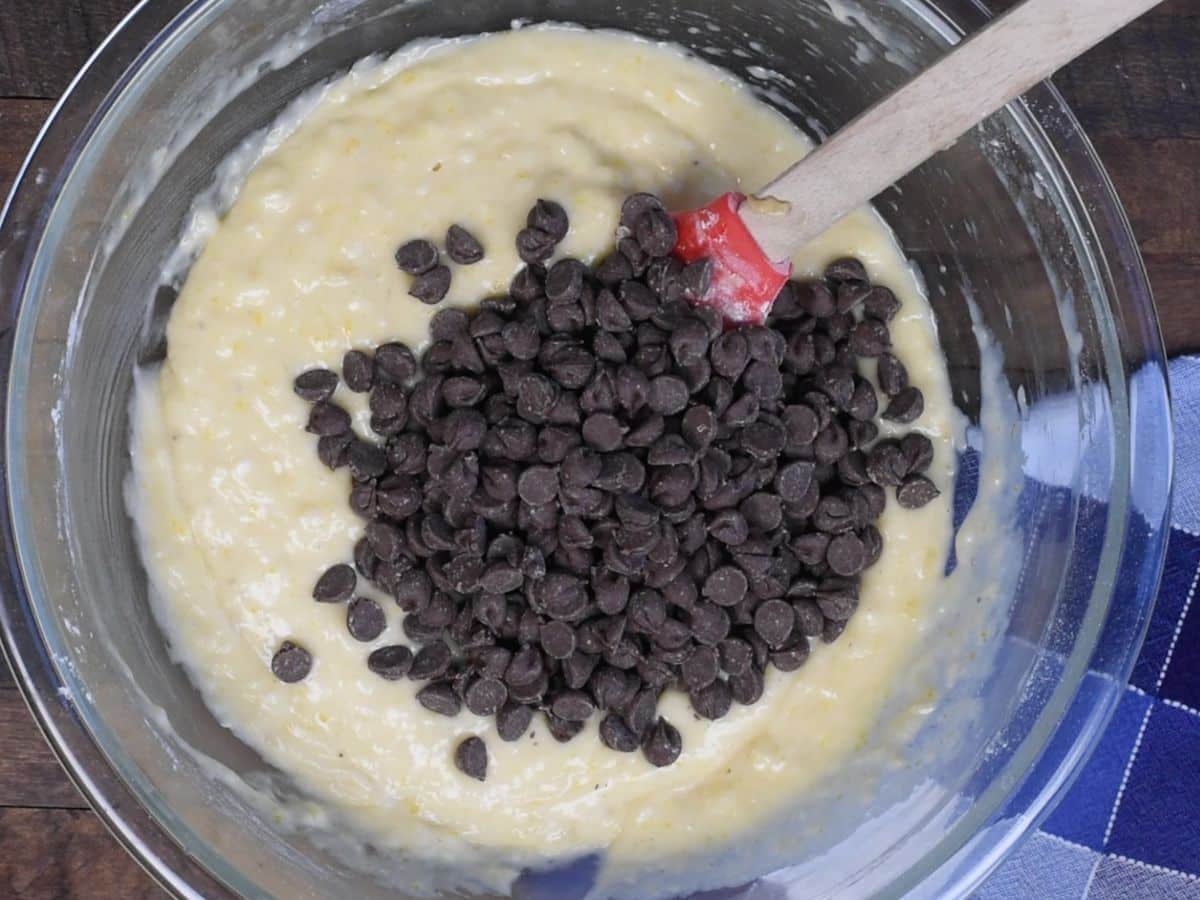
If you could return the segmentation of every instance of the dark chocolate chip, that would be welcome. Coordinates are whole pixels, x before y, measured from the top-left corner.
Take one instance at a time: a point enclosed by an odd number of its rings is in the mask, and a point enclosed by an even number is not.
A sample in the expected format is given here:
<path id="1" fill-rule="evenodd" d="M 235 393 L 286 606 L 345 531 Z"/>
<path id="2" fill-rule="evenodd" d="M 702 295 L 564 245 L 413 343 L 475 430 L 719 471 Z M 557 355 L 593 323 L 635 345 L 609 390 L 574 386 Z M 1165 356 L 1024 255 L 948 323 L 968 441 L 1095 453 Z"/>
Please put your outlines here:
<path id="1" fill-rule="evenodd" d="M 824 274 L 825 278 L 834 282 L 868 282 L 868 277 L 864 265 L 857 259 L 851 257 L 836 259 L 826 267 Z"/>
<path id="2" fill-rule="evenodd" d="M 449 227 L 445 237 L 446 254 L 456 263 L 462 265 L 470 265 L 478 262 L 484 258 L 484 249 L 482 245 L 471 233 L 461 226 L 454 224 Z"/>
<path id="3" fill-rule="evenodd" d="M 728 683 L 732 699 L 743 705 L 752 705 L 761 699 L 764 689 L 763 677 L 760 671 L 754 668 L 750 668 L 741 673 L 729 675 Z"/>
<path id="4" fill-rule="evenodd" d="M 403 645 L 388 645 L 377 649 L 370 654 L 367 661 L 368 669 L 386 680 L 393 681 L 402 679 L 407 675 L 411 668 L 413 660 L 413 655 L 410 649 Z"/>
<path id="5" fill-rule="evenodd" d="M 910 433 L 902 438 L 900 442 L 900 448 L 905 458 L 909 475 L 923 473 L 931 465 L 933 458 L 933 445 L 929 438 L 924 435 L 916 433 Z"/>
<path id="6" fill-rule="evenodd" d="M 465 693 L 464 700 L 468 710 L 477 715 L 484 716 L 495 715 L 507 701 L 508 691 L 503 682 L 495 677 L 483 677 L 470 684 Z"/>
<path id="7" fill-rule="evenodd" d="M 379 346 L 376 350 L 374 358 L 377 376 L 381 375 L 394 383 L 403 384 L 411 380 L 417 372 L 417 364 L 415 356 L 407 345 L 399 342 L 391 342 Z"/>
<path id="8" fill-rule="evenodd" d="M 702 591 L 704 598 L 720 606 L 731 607 L 735 605 L 743 599 L 748 589 L 748 581 L 744 573 L 735 566 L 723 566 L 713 571 L 705 580 Z"/>
<path id="9" fill-rule="evenodd" d="M 896 490 L 897 502 L 906 509 L 917 509 L 926 505 L 938 496 L 940 492 L 931 480 L 921 474 L 908 475 Z"/>
<path id="10" fill-rule="evenodd" d="M 852 531 L 837 536 L 832 539 L 827 550 L 826 559 L 830 568 L 838 575 L 848 577 L 859 574 L 865 566 L 867 554 L 863 542 Z"/>
<path id="11" fill-rule="evenodd" d="M 892 291 L 885 286 L 874 286 L 867 295 L 863 302 L 863 307 L 865 314 L 883 321 L 890 321 L 900 309 L 901 304 Z"/>
<path id="12" fill-rule="evenodd" d="M 347 613 L 347 628 L 352 637 L 359 641 L 366 642 L 373 641 L 381 635 L 386 627 L 386 616 L 381 606 L 372 599 L 364 597 L 357 597 L 349 605 Z"/>
<path id="13" fill-rule="evenodd" d="M 541 647 L 550 658 L 564 661 L 574 653 L 576 644 L 575 634 L 571 626 L 561 621 L 550 621 L 541 625 L 539 634 Z"/>
<path id="14" fill-rule="evenodd" d="M 533 227 L 526 227 L 519 232 L 516 238 L 516 246 L 519 257 L 525 262 L 530 265 L 543 262 L 552 255 L 557 240 L 549 233 L 539 228 Z"/>
<path id="15" fill-rule="evenodd" d="M 295 393 L 307 402 L 316 403 L 330 399 L 333 395 L 338 385 L 338 376 L 332 371 L 321 368 L 316 368 L 304 371 L 295 378 L 293 385 Z"/>
<path id="16" fill-rule="evenodd" d="M 774 648 L 782 646 L 792 634 L 795 622 L 794 612 L 790 604 L 782 600 L 774 599 L 765 601 L 759 605 L 754 614 L 754 629 L 769 646 Z"/>
<path id="17" fill-rule="evenodd" d="M 690 698 L 692 706 L 696 713 L 705 719 L 716 720 L 724 717 L 730 710 L 733 698 L 731 688 L 726 680 L 716 679 L 704 687 L 690 692 Z"/>
<path id="18" fill-rule="evenodd" d="M 441 302 L 448 292 L 451 280 L 451 271 L 446 265 L 436 265 L 431 269 L 421 274 L 414 276 L 408 292 L 412 296 L 424 303 L 432 305 Z"/>
<path id="19" fill-rule="evenodd" d="M 487 749 L 483 740 L 476 736 L 471 736 L 460 742 L 455 751 L 455 766 L 466 775 L 481 782 L 486 780 L 488 761 Z"/>
<path id="20" fill-rule="evenodd" d="M 311 409 L 306 428 L 308 432 L 321 436 L 327 436 L 344 434 L 350 430 L 351 422 L 349 414 L 345 409 L 331 402 L 323 401 L 316 403 Z"/>
<path id="21" fill-rule="evenodd" d="M 528 728 L 532 720 L 534 710 L 530 706 L 510 700 L 496 713 L 497 732 L 501 739 L 507 742 L 512 742 L 518 740 Z"/>
<path id="22" fill-rule="evenodd" d="M 315 584 L 312 594 L 313 598 L 320 602 L 340 603 L 350 599 L 355 589 L 357 581 L 354 569 L 350 565 L 344 564 L 337 564 L 327 569 L 319 578 Z"/>
<path id="23" fill-rule="evenodd" d="M 686 408 L 690 392 L 688 386 L 684 380 L 675 375 L 661 375 L 650 381 L 647 401 L 649 406 L 656 412 L 663 415 L 673 415 L 681 412 Z"/>
<path id="24" fill-rule="evenodd" d="M 428 272 L 438 264 L 438 251 L 435 245 L 428 240 L 420 239 L 415 239 L 407 242 L 399 247 L 395 254 L 395 260 L 399 268 L 410 275 L 417 276 Z"/>
<path id="25" fill-rule="evenodd" d="M 688 612 L 688 620 L 694 636 L 699 643 L 711 646 L 715 646 L 728 636 L 730 628 L 730 619 L 725 610 L 711 603 L 697 603 Z"/>
<path id="26" fill-rule="evenodd" d="M 312 666 L 312 658 L 310 653 L 303 647 L 291 641 L 283 641 L 272 658 L 271 667 L 273 674 L 281 681 L 288 683 L 296 683 L 308 676 Z"/>
<path id="27" fill-rule="evenodd" d="M 452 657 L 449 647 L 443 641 L 436 641 L 421 648 L 416 654 L 408 677 L 418 680 L 430 680 L 442 677 L 449 668 Z"/>
<path id="28" fill-rule="evenodd" d="M 882 414 L 884 418 L 902 424 L 908 424 L 920 417 L 924 409 L 924 401 L 922 392 L 916 387 L 908 386 L 897 393 Z"/>
<path id="29" fill-rule="evenodd" d="M 527 217 L 527 227 L 538 229 L 549 235 L 555 242 L 560 241 L 567 235 L 569 228 L 569 220 L 567 214 L 562 206 L 556 202 L 539 198 Z"/>
<path id="30" fill-rule="evenodd" d="M 656 767 L 664 767 L 676 762 L 682 750 L 682 741 L 678 730 L 664 718 L 660 717 L 657 722 L 650 730 L 643 744 L 643 752 L 647 760 Z"/>
<path id="31" fill-rule="evenodd" d="M 442 681 L 430 683 L 417 692 L 417 700 L 424 707 L 432 712 L 442 715 L 451 717 L 455 716 L 460 712 L 462 703 L 460 698 L 450 683 Z"/>

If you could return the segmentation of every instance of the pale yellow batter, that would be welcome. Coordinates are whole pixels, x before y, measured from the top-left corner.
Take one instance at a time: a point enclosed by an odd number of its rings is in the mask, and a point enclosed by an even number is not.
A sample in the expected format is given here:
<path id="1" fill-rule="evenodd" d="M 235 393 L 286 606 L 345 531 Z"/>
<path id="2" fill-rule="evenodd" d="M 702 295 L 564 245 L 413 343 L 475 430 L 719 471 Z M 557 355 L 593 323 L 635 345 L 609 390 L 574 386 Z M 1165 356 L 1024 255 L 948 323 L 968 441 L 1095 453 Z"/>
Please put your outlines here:
<path id="1" fill-rule="evenodd" d="M 311 365 L 338 368 L 344 351 L 396 338 L 423 345 L 432 309 L 407 296 L 408 281 L 391 259 L 399 242 L 417 236 L 440 237 L 453 221 L 468 227 L 487 247 L 483 263 L 456 270 L 448 302 L 467 303 L 504 288 L 519 265 L 512 241 L 536 197 L 556 198 L 570 212 L 571 231 L 559 252 L 591 259 L 610 248 L 620 199 L 633 190 L 657 190 L 676 208 L 696 205 L 729 188 L 755 189 L 808 150 L 803 136 L 735 81 L 668 48 L 624 37 L 556 29 L 528 29 L 481 39 L 422 47 L 358 69 L 332 85 L 286 140 L 257 166 L 190 273 L 169 322 L 169 356 L 158 375 L 141 383 L 137 399 L 134 506 L 162 622 L 173 648 L 220 719 L 317 798 L 380 842 L 444 857 L 461 852 L 464 842 L 518 861 L 603 847 L 626 860 L 726 841 L 830 772 L 863 745 L 885 699 L 927 634 L 951 532 L 946 498 L 914 513 L 890 504 L 882 522 L 886 550 L 865 581 L 862 606 L 838 644 L 818 647 L 799 673 L 769 672 L 765 700 L 714 723 L 696 720 L 684 696 L 665 695 L 660 709 L 682 731 L 684 754 L 674 766 L 654 770 L 640 754 L 611 753 L 595 738 L 596 721 L 568 745 L 553 741 L 540 722 L 517 744 L 500 741 L 489 718 L 435 716 L 414 702 L 414 682 L 387 682 L 367 671 L 364 659 L 374 647 L 403 640 L 400 610 L 388 602 L 389 629 L 373 644 L 358 643 L 345 630 L 345 607 L 313 602 L 312 583 L 328 564 L 348 560 L 363 523 L 347 506 L 349 475 L 322 467 L 304 427 L 308 406 L 291 392 L 294 375 Z M 834 257 L 853 253 L 905 302 L 891 335 L 927 405 L 919 425 L 936 443 L 933 477 L 945 490 L 951 481 L 953 415 L 947 377 L 925 300 L 898 249 L 874 212 L 862 209 L 795 258 L 798 271 L 817 273 Z M 316 664 L 305 682 L 289 686 L 272 677 L 269 659 L 284 638 L 310 648 Z M 491 756 L 486 784 L 467 779 L 452 764 L 453 746 L 470 732 L 484 736 Z M 337 400 L 356 411 L 356 428 L 367 434 L 363 398 L 340 389 Z"/>

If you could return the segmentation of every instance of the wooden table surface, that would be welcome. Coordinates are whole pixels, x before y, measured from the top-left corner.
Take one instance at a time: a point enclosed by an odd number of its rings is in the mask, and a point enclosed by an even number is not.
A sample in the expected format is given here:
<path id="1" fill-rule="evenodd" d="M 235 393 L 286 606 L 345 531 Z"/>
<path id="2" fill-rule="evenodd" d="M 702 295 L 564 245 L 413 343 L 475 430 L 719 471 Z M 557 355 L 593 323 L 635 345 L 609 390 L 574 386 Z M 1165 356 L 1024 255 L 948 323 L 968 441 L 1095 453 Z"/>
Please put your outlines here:
<path id="1" fill-rule="evenodd" d="M 1200 350 L 1200 249 L 1193 241 L 1200 241 L 1200 1 L 1169 0 L 1054 78 L 1083 123 L 1113 179 L 1134 225 L 1156 297 L 1169 353 Z M 32 721 L 4 663 L 0 659 L 0 896 L 7 898 L 116 898 L 161 897 L 161 892 L 111 838 L 66 777 Z M 25 154 L 54 101 L 109 30 L 115 26 L 134 0 L 0 0 L 0 196 L 5 196 Z"/>

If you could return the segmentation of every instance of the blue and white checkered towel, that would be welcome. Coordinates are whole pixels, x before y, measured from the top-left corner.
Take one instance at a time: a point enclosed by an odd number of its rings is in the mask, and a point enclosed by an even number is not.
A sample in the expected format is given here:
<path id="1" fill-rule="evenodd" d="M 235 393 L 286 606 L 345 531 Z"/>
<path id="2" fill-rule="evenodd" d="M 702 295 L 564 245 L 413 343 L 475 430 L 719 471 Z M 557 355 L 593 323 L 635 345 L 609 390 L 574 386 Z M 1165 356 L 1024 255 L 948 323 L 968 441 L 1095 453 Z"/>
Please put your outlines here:
<path id="1" fill-rule="evenodd" d="M 1174 359 L 1170 366 L 1176 434 L 1176 477 L 1172 523 L 1164 575 L 1146 641 L 1120 705 L 1096 753 L 1060 806 L 1018 852 L 995 872 L 975 897 L 983 900 L 1200 900 L 1200 600 L 1193 602 L 1200 579 L 1200 357 Z"/>

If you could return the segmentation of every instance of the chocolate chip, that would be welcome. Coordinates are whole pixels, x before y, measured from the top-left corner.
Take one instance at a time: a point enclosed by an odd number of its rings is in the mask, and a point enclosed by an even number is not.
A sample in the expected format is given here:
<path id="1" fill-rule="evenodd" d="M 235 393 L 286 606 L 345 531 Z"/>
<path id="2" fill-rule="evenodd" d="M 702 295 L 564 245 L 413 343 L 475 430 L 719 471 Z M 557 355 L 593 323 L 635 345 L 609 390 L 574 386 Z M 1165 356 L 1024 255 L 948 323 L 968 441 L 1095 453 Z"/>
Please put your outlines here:
<path id="1" fill-rule="evenodd" d="M 730 710 L 733 698 L 730 686 L 725 680 L 717 679 L 704 687 L 690 692 L 690 698 L 693 709 L 703 718 L 711 720 L 717 720 L 724 717 Z"/>
<path id="2" fill-rule="evenodd" d="M 536 648 L 529 646 L 523 646 L 513 657 L 505 676 L 505 681 L 511 687 L 523 687 L 534 683 L 545 673 L 541 655 Z"/>
<path id="3" fill-rule="evenodd" d="M 866 317 L 853 328 L 849 337 L 849 346 L 851 351 L 858 356 L 871 358 L 878 357 L 890 346 L 890 338 L 886 324 L 879 320 L 872 317 Z"/>
<path id="4" fill-rule="evenodd" d="M 888 406 L 883 413 L 883 418 L 902 424 L 907 424 L 913 422 L 924 412 L 924 401 L 922 392 L 917 388 L 910 386 L 901 390 L 893 396 Z"/>
<path id="5" fill-rule="evenodd" d="M 742 600 L 748 589 L 748 582 L 744 572 L 733 566 L 724 566 L 715 570 L 705 579 L 702 591 L 704 598 L 720 606 L 732 607 Z"/>
<path id="6" fill-rule="evenodd" d="M 673 763 L 678 759 L 682 749 L 682 741 L 678 730 L 664 718 L 660 717 L 655 725 L 651 728 L 643 745 L 643 752 L 647 760 L 656 767 L 664 767 Z"/>
<path id="7" fill-rule="evenodd" d="M 732 330 L 724 333 L 713 342 L 709 351 L 709 358 L 713 371 L 722 377 L 734 380 L 740 377 L 750 361 L 749 343 L 743 333 L 737 330 Z"/>
<path id="8" fill-rule="evenodd" d="M 482 245 L 471 233 L 461 226 L 454 224 L 449 227 L 445 237 L 446 254 L 456 263 L 462 265 L 470 265 L 478 262 L 484 258 L 484 249 Z"/>
<path id="9" fill-rule="evenodd" d="M 421 705 L 432 712 L 449 717 L 457 716 L 461 709 L 461 700 L 449 682 L 439 682 L 430 683 L 417 692 L 416 698 Z"/>
<path id="10" fill-rule="evenodd" d="M 892 291 L 885 286 L 873 286 L 863 302 L 864 313 L 867 315 L 886 322 L 891 320 L 900 309 L 901 304 Z"/>
<path id="11" fill-rule="evenodd" d="M 674 221 L 666 211 L 660 208 L 647 208 L 637 219 L 633 227 L 634 236 L 643 250 L 651 257 L 665 256 L 673 251 L 677 238 L 677 231 Z"/>
<path id="12" fill-rule="evenodd" d="M 379 346 L 375 353 L 375 363 L 377 375 L 382 375 L 389 380 L 398 384 L 405 384 L 414 377 L 417 371 L 417 362 L 410 348 L 399 342 L 390 342 Z"/>
<path id="13" fill-rule="evenodd" d="M 503 682 L 493 677 L 483 677 L 470 684 L 465 693 L 464 699 L 468 710 L 477 715 L 484 716 L 495 715 L 507 701 L 508 691 Z"/>
<path id="14" fill-rule="evenodd" d="M 770 647 L 781 647 L 792 633 L 795 622 L 794 612 L 790 604 L 782 600 L 772 598 L 759 605 L 754 614 L 754 629 Z"/>
<path id="15" fill-rule="evenodd" d="M 393 681 L 403 679 L 411 669 L 413 659 L 413 655 L 410 649 L 403 645 L 388 645 L 377 649 L 370 654 L 367 661 L 368 669 L 386 680 Z"/>
<path id="16" fill-rule="evenodd" d="M 772 652 L 770 656 L 771 664 L 781 672 L 790 672 L 799 668 L 807 661 L 810 651 L 808 640 L 801 634 L 789 641 L 787 645 Z"/>
<path id="17" fill-rule="evenodd" d="M 595 710 L 595 706 L 591 698 L 582 691 L 574 690 L 565 690 L 556 695 L 550 705 L 550 711 L 558 718 L 568 722 L 582 722 L 587 720 Z"/>
<path id="18" fill-rule="evenodd" d="M 510 700 L 502 706 L 496 714 L 497 731 L 502 740 L 509 742 L 517 741 L 528 728 L 532 720 L 533 714 L 533 708 L 524 704 Z"/>
<path id="19" fill-rule="evenodd" d="M 527 227 L 519 232 L 516 238 L 516 246 L 519 257 L 528 264 L 541 263 L 552 255 L 557 240 L 549 233 L 539 228 L 533 227 Z"/>
<path id="20" fill-rule="evenodd" d="M 304 371 L 295 378 L 293 385 L 295 393 L 307 402 L 314 403 L 328 400 L 334 393 L 338 384 L 338 377 L 334 372 L 320 368 L 316 368 Z"/>
<path id="21" fill-rule="evenodd" d="M 906 476 L 903 482 L 896 490 L 897 502 L 906 509 L 915 509 L 923 507 L 940 495 L 940 492 L 931 480 L 922 475 L 914 475 Z"/>
<path id="22" fill-rule="evenodd" d="M 346 432 L 341 434 L 323 436 L 318 439 L 317 451 L 319 460 L 331 470 L 335 470 L 346 465 L 350 447 L 355 439 L 352 433 Z"/>
<path id="23" fill-rule="evenodd" d="M 547 655 L 553 659 L 564 660 L 571 656 L 575 650 L 576 640 L 574 630 L 566 623 L 559 621 L 549 621 L 540 626 L 540 644 Z"/>
<path id="24" fill-rule="evenodd" d="M 449 290 L 451 279 L 450 269 L 444 265 L 436 265 L 431 269 L 414 277 L 410 286 L 408 293 L 422 302 L 430 305 L 438 303 L 445 297 Z"/>
<path id="25" fill-rule="evenodd" d="M 630 194 L 624 201 L 621 208 L 619 222 L 622 227 L 631 231 L 635 228 L 636 223 L 646 212 L 665 209 L 661 200 L 655 195 L 644 192 Z"/>
<path id="26" fill-rule="evenodd" d="M 471 736 L 461 741 L 456 748 L 454 760 L 457 768 L 466 775 L 481 782 L 486 780 L 488 761 L 487 749 L 483 740 L 476 736 Z"/>
<path id="27" fill-rule="evenodd" d="M 385 451 L 376 445 L 360 440 L 355 440 L 350 444 L 347 455 L 347 462 L 354 480 L 362 482 L 377 478 L 387 472 L 388 462 Z"/>
<path id="28" fill-rule="evenodd" d="M 721 669 L 731 676 L 740 675 L 747 671 L 753 664 L 753 651 L 749 643 L 739 638 L 728 638 L 719 644 L 719 660 Z"/>
<path id="29" fill-rule="evenodd" d="M 704 297 L 707 293 L 711 284 L 714 267 L 712 260 L 706 257 L 685 265 L 679 276 L 678 282 L 682 290 L 683 295 L 690 300 L 698 300 Z"/>
<path id="30" fill-rule="evenodd" d="M 346 410 L 332 402 L 322 401 L 315 404 L 311 409 L 306 428 L 308 432 L 321 436 L 327 436 L 344 434 L 350 430 L 350 417 Z"/>
<path id="31" fill-rule="evenodd" d="M 890 397 L 894 397 L 908 386 L 908 376 L 906 368 L 898 358 L 889 353 L 882 353 L 877 360 L 877 373 L 880 389 Z"/>
<path id="32" fill-rule="evenodd" d="M 730 628 L 729 616 L 724 609 L 710 603 L 697 603 L 688 613 L 688 620 L 694 636 L 699 643 L 711 646 L 715 646 L 728 636 Z"/>
<path id="33" fill-rule="evenodd" d="M 798 502 L 804 497 L 813 481 L 814 463 L 806 461 L 799 461 L 788 464 L 779 470 L 774 480 L 774 487 L 785 504 Z"/>
<path id="34" fill-rule="evenodd" d="M 706 687 L 717 678 L 720 666 L 718 652 L 714 647 L 701 645 L 693 648 L 680 667 L 680 671 L 684 684 L 689 691 L 696 691 Z"/>
<path id="35" fill-rule="evenodd" d="M 830 567 L 836 574 L 847 577 L 859 574 L 866 565 L 866 549 L 862 541 L 854 533 L 843 533 L 832 539 L 827 550 L 826 559 Z"/>
<path id="36" fill-rule="evenodd" d="M 686 383 L 679 377 L 672 375 L 661 375 L 650 381 L 647 399 L 648 404 L 654 411 L 664 415 L 673 415 L 681 412 L 686 408 L 690 392 Z"/>
<path id="37" fill-rule="evenodd" d="M 435 245 L 428 240 L 416 239 L 405 243 L 398 248 L 395 254 L 395 261 L 400 269 L 410 275 L 418 276 L 432 270 L 438 263 L 438 251 Z"/>
<path id="38" fill-rule="evenodd" d="M 583 727 L 583 722 L 563 719 L 547 711 L 545 715 L 547 729 L 555 740 L 561 743 L 567 743 L 580 733 Z"/>
<path id="39" fill-rule="evenodd" d="M 916 433 L 910 433 L 902 438 L 900 442 L 900 448 L 906 460 L 908 474 L 915 474 L 923 472 L 931 465 L 933 458 L 933 445 L 929 438 L 924 435 Z"/>
<path id="40" fill-rule="evenodd" d="M 602 718 L 599 728 L 599 736 L 604 745 L 614 751 L 627 753 L 636 751 L 639 746 L 638 738 L 619 715 L 611 713 Z"/>
<path id="41" fill-rule="evenodd" d="M 749 668 L 745 672 L 730 675 L 728 682 L 732 699 L 743 705 L 752 705 L 762 698 L 764 687 L 763 677 L 760 671 L 754 668 Z"/>
<path id="42" fill-rule="evenodd" d="M 523 471 L 518 479 L 517 486 L 518 493 L 523 501 L 535 506 L 549 503 L 556 495 L 559 485 L 557 470 L 548 466 L 531 466 Z"/>
<path id="43" fill-rule="evenodd" d="M 825 318 L 835 313 L 836 309 L 834 294 L 825 283 L 819 281 L 793 282 L 797 306 L 809 316 L 816 318 Z"/>
<path id="44" fill-rule="evenodd" d="M 339 603 L 350 599 L 355 589 L 357 581 L 354 569 L 346 564 L 337 564 L 327 569 L 319 578 L 313 587 L 312 597 L 319 602 Z"/>
<path id="45" fill-rule="evenodd" d="M 296 683 L 308 676 L 312 666 L 312 658 L 310 653 L 303 647 L 291 641 L 284 640 L 271 659 L 271 668 L 274 675 L 281 681 L 288 683 Z"/>
<path id="46" fill-rule="evenodd" d="M 899 486 L 908 472 L 908 460 L 899 445 L 891 441 L 880 441 L 868 452 L 866 466 L 868 474 L 873 482 L 882 487 L 894 487 Z"/>
<path id="47" fill-rule="evenodd" d="M 569 228 L 569 220 L 567 214 L 562 206 L 556 202 L 539 198 L 527 217 L 527 227 L 538 229 L 548 234 L 555 242 L 561 241 L 567 235 Z"/>
<path id="48" fill-rule="evenodd" d="M 408 677 L 418 680 L 430 680 L 442 677 L 447 671 L 451 663 L 452 655 L 448 646 L 443 641 L 436 641 L 421 648 L 416 654 Z"/>
<path id="49" fill-rule="evenodd" d="M 365 597 L 357 597 L 349 605 L 347 613 L 347 628 L 352 637 L 359 641 L 366 642 L 373 641 L 381 635 L 386 627 L 386 617 L 384 611 L 376 601 Z"/>
<path id="50" fill-rule="evenodd" d="M 864 266 L 859 260 L 851 257 L 837 259 L 826 267 L 824 275 L 827 280 L 835 282 L 868 282 L 868 276 Z"/>

